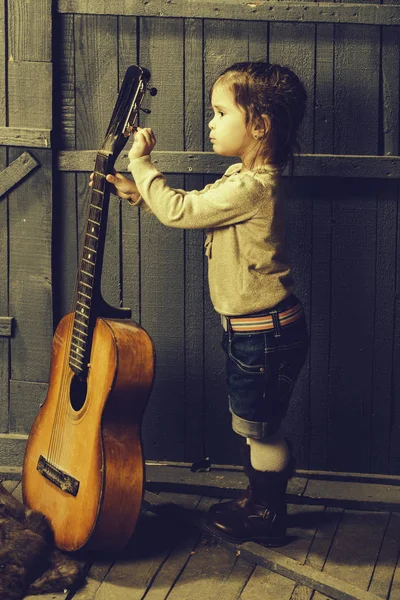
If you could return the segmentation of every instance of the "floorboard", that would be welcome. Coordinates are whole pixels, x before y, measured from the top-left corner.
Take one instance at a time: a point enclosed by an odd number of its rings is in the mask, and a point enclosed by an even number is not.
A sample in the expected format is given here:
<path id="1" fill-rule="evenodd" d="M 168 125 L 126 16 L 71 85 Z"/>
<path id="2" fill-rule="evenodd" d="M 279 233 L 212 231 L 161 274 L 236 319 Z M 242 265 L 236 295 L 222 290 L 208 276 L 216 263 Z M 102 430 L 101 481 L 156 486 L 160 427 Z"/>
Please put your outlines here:
<path id="1" fill-rule="evenodd" d="M 297 561 L 291 565 L 306 566 L 322 574 L 344 583 L 331 597 L 308 586 L 311 580 L 290 579 L 258 563 L 251 554 L 230 548 L 201 530 L 201 523 L 211 504 L 218 501 L 215 480 L 212 481 L 212 497 L 188 492 L 191 487 L 179 485 L 174 489 L 173 476 L 169 476 L 167 491 L 147 494 L 145 498 L 152 498 L 150 503 L 145 503 L 134 534 L 127 548 L 119 554 L 95 559 L 88 573 L 85 585 L 77 592 L 28 596 L 27 600 L 176 600 L 326 600 L 341 598 L 350 589 L 349 597 L 400 600 L 400 511 L 390 511 L 398 502 L 391 487 L 374 483 L 340 482 L 341 492 L 335 482 L 308 481 L 300 478 L 291 483 L 291 499 L 297 494 L 302 500 L 288 505 L 289 542 L 286 546 L 274 549 L 275 555 Z M 22 501 L 22 486 L 17 480 L 5 480 L 2 485 L 18 499 Z M 227 472 L 228 498 L 235 496 L 234 473 Z M 322 493 L 325 488 L 327 492 L 327 504 L 323 502 Z M 204 482 L 193 490 L 207 489 Z M 351 589 L 359 589 L 359 593 L 351 596 Z M 258 544 L 253 544 L 251 550 L 257 552 Z"/>

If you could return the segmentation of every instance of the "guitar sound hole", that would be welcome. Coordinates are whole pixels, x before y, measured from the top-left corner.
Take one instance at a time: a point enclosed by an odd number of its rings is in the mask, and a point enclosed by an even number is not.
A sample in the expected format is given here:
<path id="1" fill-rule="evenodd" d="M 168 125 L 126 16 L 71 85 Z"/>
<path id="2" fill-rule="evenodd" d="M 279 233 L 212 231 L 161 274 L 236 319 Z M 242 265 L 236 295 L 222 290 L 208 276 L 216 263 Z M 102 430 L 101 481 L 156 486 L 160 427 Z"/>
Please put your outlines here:
<path id="1" fill-rule="evenodd" d="M 86 399 L 87 389 L 87 384 L 86 379 L 82 380 L 76 375 L 74 375 L 71 382 L 70 391 L 70 402 L 73 410 L 78 411 L 82 408 L 84 404 Z"/>

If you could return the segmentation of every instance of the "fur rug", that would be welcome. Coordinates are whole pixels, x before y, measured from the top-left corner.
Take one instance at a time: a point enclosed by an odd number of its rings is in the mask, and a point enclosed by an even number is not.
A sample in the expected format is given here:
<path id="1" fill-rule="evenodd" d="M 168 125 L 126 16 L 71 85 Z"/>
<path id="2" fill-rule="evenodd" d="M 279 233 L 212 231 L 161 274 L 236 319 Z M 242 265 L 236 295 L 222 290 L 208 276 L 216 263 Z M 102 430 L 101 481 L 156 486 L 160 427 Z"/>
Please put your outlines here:
<path id="1" fill-rule="evenodd" d="M 53 542 L 51 529 L 45 517 L 40 513 L 28 509 L 11 495 L 0 483 L 0 598 L 6 600 L 21 600 L 25 595 L 58 592 L 70 588 L 83 575 L 79 564 L 55 548 Z"/>

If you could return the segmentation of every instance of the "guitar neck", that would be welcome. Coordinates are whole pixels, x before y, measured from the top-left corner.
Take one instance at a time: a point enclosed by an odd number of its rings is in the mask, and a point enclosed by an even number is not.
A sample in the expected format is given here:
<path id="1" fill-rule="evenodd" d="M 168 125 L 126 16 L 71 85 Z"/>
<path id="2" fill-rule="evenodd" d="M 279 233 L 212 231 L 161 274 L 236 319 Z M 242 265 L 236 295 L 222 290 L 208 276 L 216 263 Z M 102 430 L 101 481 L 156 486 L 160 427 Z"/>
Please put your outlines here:
<path id="1" fill-rule="evenodd" d="M 106 181 L 106 175 L 113 171 L 115 159 L 112 155 L 99 152 L 96 158 L 93 181 L 91 192 L 88 217 L 84 236 L 79 268 L 77 276 L 75 314 L 69 358 L 69 364 L 72 370 L 80 377 L 86 376 L 92 342 L 93 329 L 101 303 L 101 276 L 109 202 L 109 186 Z"/>

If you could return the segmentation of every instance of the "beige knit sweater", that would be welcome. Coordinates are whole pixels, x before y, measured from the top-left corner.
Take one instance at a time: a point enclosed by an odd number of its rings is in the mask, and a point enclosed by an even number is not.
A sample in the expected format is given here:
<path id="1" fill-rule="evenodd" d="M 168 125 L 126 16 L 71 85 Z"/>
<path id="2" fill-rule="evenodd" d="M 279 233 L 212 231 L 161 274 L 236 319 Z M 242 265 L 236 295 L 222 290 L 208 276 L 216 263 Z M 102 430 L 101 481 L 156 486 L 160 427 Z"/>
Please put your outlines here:
<path id="1" fill-rule="evenodd" d="M 272 167 L 264 167 L 255 171 L 240 172 L 241 164 L 231 165 L 220 179 L 201 190 L 187 192 L 169 187 L 164 176 L 152 163 L 149 155 L 131 161 L 128 167 L 142 196 L 136 203 L 151 210 L 162 223 L 170 227 L 206 229 L 205 249 L 208 260 L 208 273 L 211 299 L 216 311 L 221 314 L 233 316 L 248 314 L 270 308 L 291 294 L 293 283 L 284 245 L 284 205 L 279 192 L 279 174 Z"/>

